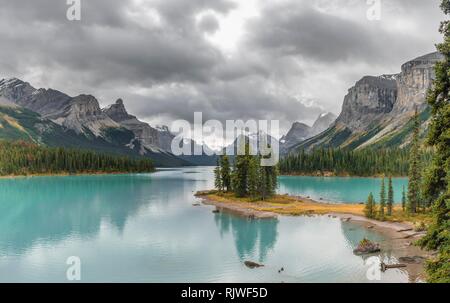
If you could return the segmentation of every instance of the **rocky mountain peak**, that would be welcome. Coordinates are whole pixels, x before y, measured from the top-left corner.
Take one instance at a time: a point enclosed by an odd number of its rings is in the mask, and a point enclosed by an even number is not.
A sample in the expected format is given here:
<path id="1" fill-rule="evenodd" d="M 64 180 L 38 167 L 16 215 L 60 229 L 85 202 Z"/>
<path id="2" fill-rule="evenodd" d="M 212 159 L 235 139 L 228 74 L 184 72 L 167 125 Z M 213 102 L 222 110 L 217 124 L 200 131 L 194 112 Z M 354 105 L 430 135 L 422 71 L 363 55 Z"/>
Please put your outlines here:
<path id="1" fill-rule="evenodd" d="M 300 122 L 295 122 L 292 126 L 288 133 L 280 139 L 281 146 L 280 147 L 281 153 L 287 153 L 290 148 L 318 134 L 327 129 L 336 120 L 336 116 L 332 113 L 328 112 L 320 114 L 316 121 L 314 123 L 312 127 Z"/>
<path id="2" fill-rule="evenodd" d="M 162 132 L 171 133 L 169 127 L 165 125 L 158 125 L 157 124 L 156 129 Z"/>
<path id="3" fill-rule="evenodd" d="M 303 123 L 299 122 L 295 122 L 290 129 L 287 134 L 280 139 L 280 152 L 282 153 L 286 153 L 290 147 L 309 138 L 310 136 L 311 127 Z"/>
<path id="4" fill-rule="evenodd" d="M 311 135 L 315 135 L 320 133 L 324 131 L 328 128 L 330 127 L 330 125 L 334 123 L 337 118 L 338 117 L 334 114 L 330 112 L 326 112 L 319 115 L 319 116 L 313 125 L 310 133 Z"/>
<path id="5" fill-rule="evenodd" d="M 120 126 L 103 112 L 100 108 L 99 103 L 95 97 L 91 95 L 85 95 L 83 94 L 71 99 L 61 116 L 60 116 L 53 121 L 69 129 L 73 130 L 77 133 L 85 133 L 86 129 L 93 133 L 96 137 L 101 137 L 104 129 L 111 128 L 119 128 Z"/>
<path id="6" fill-rule="evenodd" d="M 311 127 L 307 125 L 304 123 L 299 122 L 295 122 L 292 126 L 288 133 L 287 133 L 285 137 L 288 138 L 294 138 L 292 137 L 302 138 L 307 137 L 311 128 Z"/>
<path id="7" fill-rule="evenodd" d="M 94 115 L 101 114 L 101 110 L 99 104 L 97 100 L 94 96 L 90 95 L 86 95 L 82 94 L 73 98 L 71 103 L 71 107 L 79 109 L 81 114 L 88 115 Z"/>
<path id="8" fill-rule="evenodd" d="M 0 96 L 2 96 L 6 99 L 16 104 L 21 105 L 19 101 L 28 96 L 34 93 L 37 90 L 28 83 L 16 78 L 12 78 L 8 79 L 4 79 L 0 80 Z"/>
<path id="9" fill-rule="evenodd" d="M 127 120 L 136 119 L 136 117 L 128 114 L 123 101 L 122 99 L 118 99 L 115 103 L 103 109 L 103 112 L 109 116 L 112 119 L 117 122 L 121 122 Z"/>
<path id="10" fill-rule="evenodd" d="M 115 103 L 103 109 L 103 113 L 123 127 L 133 132 L 136 137 L 145 148 L 154 151 L 170 151 L 172 140 L 174 136 L 169 132 L 166 132 L 165 129 L 154 128 L 147 123 L 139 120 L 137 117 L 129 114 L 126 109 L 122 99 L 118 99 Z"/>

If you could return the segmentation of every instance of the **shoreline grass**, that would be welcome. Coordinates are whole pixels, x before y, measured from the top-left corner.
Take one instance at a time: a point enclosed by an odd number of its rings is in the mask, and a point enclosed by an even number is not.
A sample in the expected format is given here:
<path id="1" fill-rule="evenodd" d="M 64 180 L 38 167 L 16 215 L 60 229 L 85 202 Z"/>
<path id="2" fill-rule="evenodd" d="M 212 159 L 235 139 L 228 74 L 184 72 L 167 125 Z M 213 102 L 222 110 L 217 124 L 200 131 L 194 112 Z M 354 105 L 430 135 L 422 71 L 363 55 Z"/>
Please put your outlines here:
<path id="1" fill-rule="evenodd" d="M 319 202 L 308 198 L 286 195 L 276 195 L 264 201 L 258 200 L 253 200 L 249 198 L 237 198 L 231 193 L 221 193 L 212 189 L 211 191 L 197 192 L 195 196 L 207 199 L 214 202 L 250 210 L 262 212 L 271 212 L 276 214 L 292 216 L 311 215 L 324 215 L 332 213 L 355 215 L 365 217 L 364 212 L 365 205 L 361 204 Z M 400 223 L 404 222 L 416 225 L 423 223 L 427 225 L 431 223 L 432 217 L 428 214 L 422 214 L 410 215 L 404 212 L 400 206 L 394 206 L 392 217 L 387 215 L 384 221 L 376 220 L 382 222 L 396 222 Z"/>

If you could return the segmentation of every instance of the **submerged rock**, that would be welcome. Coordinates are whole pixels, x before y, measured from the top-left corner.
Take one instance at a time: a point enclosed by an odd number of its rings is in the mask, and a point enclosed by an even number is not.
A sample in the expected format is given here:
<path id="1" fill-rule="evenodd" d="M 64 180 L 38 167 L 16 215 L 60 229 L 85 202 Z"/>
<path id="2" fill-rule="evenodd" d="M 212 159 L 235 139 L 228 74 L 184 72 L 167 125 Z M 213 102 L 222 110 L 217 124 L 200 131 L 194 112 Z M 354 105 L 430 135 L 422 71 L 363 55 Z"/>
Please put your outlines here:
<path id="1" fill-rule="evenodd" d="M 363 239 L 359 244 L 358 246 L 353 252 L 358 255 L 369 254 L 375 253 L 381 251 L 380 246 L 379 244 L 372 242 L 371 241 L 367 239 Z"/>
<path id="2" fill-rule="evenodd" d="M 260 267 L 264 267 L 264 265 L 256 263 L 256 262 L 249 261 L 245 261 L 244 264 L 247 267 L 251 269 L 260 268 Z"/>

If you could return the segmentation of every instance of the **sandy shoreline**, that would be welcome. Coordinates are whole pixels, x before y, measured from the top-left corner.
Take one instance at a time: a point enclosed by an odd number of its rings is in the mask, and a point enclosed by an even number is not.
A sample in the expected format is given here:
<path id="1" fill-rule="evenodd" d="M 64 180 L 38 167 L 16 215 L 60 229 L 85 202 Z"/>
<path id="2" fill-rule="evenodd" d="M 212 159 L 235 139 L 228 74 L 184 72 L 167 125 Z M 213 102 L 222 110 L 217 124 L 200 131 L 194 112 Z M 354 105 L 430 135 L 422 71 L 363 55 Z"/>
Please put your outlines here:
<path id="1" fill-rule="evenodd" d="M 381 234 L 385 240 L 380 244 L 383 252 L 390 252 L 390 257 L 394 257 L 394 263 L 404 263 L 407 265 L 406 269 L 410 278 L 410 282 L 421 282 L 425 281 L 424 266 L 425 260 L 431 257 L 433 253 L 423 250 L 419 247 L 415 246 L 413 243 L 422 237 L 426 233 L 414 231 L 414 224 L 407 222 L 393 222 L 381 221 L 369 219 L 359 214 L 349 212 L 333 211 L 328 212 L 320 207 L 318 212 L 312 211 L 306 211 L 300 214 L 295 214 L 295 216 L 326 216 L 363 227 Z M 274 208 L 274 211 L 267 211 L 271 208 L 263 203 L 257 202 L 253 205 L 249 203 L 216 201 L 210 196 L 203 193 L 197 193 L 196 196 L 200 198 L 205 205 L 215 206 L 216 210 L 253 219 L 275 219 L 279 216 L 294 216 L 288 212 L 283 212 L 281 208 Z M 307 203 L 307 205 L 331 206 L 335 208 L 336 204 L 331 205 L 327 203 L 315 201 L 307 198 L 296 197 Z M 402 262 L 398 259 L 402 257 L 411 257 L 416 259 L 415 262 Z M 392 259 L 387 262 L 393 262 Z M 342 207 L 344 211 L 346 207 Z"/>

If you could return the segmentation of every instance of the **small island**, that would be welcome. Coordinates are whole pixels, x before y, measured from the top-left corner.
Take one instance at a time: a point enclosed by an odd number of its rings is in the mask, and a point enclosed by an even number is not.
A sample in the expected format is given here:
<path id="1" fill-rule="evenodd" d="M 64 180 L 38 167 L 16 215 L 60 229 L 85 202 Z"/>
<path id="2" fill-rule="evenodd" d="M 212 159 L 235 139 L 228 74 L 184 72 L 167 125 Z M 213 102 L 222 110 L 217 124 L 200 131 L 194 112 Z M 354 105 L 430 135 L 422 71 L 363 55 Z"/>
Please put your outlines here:
<path id="1" fill-rule="evenodd" d="M 275 166 L 261 166 L 262 155 L 251 155 L 249 142 L 245 142 L 245 154 L 236 156 L 233 168 L 227 155 L 221 156 L 214 171 L 215 179 L 215 190 L 197 192 L 196 196 L 202 198 L 205 204 L 214 205 L 218 208 L 233 212 L 238 214 L 256 218 L 273 218 L 279 215 L 299 216 L 304 215 L 328 215 L 345 217 L 356 216 L 368 222 L 378 222 L 384 225 L 394 224 L 398 225 L 402 223 L 401 230 L 423 232 L 425 226 L 431 223 L 432 218 L 429 213 L 411 213 L 407 211 L 406 194 L 403 190 L 402 205 L 394 205 L 392 180 L 390 176 L 386 195 L 385 181 L 383 177 L 380 192 L 380 206 L 376 205 L 372 194 L 370 194 L 366 203 L 355 204 L 351 203 L 332 203 L 324 201 L 315 201 L 309 197 L 305 197 L 277 194 L 276 191 L 278 184 L 277 180 L 279 168 Z"/>
<path id="2" fill-rule="evenodd" d="M 419 229 L 423 224 L 427 224 L 431 220 L 430 216 L 423 215 L 409 216 L 404 213 L 401 206 L 394 206 L 392 216 L 386 217 L 384 221 L 365 217 L 365 211 L 366 205 L 361 204 L 339 203 L 330 203 L 322 201 L 316 201 L 310 198 L 297 196 L 283 195 L 274 195 L 263 200 L 256 200 L 246 197 L 237 197 L 232 193 L 227 193 L 216 190 L 198 191 L 195 195 L 203 200 L 203 204 L 216 206 L 220 210 L 255 219 L 275 218 L 279 215 L 294 216 L 299 216 L 328 215 L 332 217 L 340 218 L 344 221 L 357 221 L 369 223 L 372 229 L 374 225 L 386 227 L 392 227 L 393 229 L 402 231 L 410 235 L 420 236 L 425 233 Z"/>

